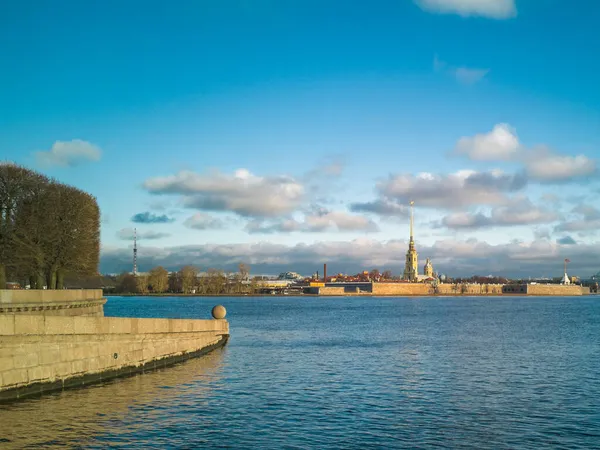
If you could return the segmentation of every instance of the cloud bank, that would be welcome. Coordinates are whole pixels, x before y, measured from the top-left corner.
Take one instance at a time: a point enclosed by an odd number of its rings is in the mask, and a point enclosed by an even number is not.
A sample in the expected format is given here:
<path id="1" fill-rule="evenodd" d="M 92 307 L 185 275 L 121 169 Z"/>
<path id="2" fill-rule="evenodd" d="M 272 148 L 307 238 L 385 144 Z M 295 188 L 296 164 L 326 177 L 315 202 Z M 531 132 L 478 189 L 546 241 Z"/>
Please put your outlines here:
<path id="1" fill-rule="evenodd" d="M 177 269 L 186 264 L 194 264 L 202 269 L 219 268 L 235 272 L 240 262 L 250 264 L 253 274 L 275 274 L 285 270 L 294 270 L 304 274 L 310 274 L 321 268 L 323 263 L 327 263 L 331 273 L 353 273 L 370 268 L 389 269 L 398 274 L 402 273 L 407 243 L 403 241 L 382 241 L 364 238 L 347 241 L 328 241 L 305 244 L 287 245 L 264 242 L 249 244 L 214 244 L 168 247 L 140 247 L 138 253 L 139 270 L 146 270 L 160 264 L 170 269 Z M 529 276 L 561 276 L 564 258 L 571 259 L 570 272 L 584 276 L 592 275 L 600 270 L 597 256 L 600 251 L 600 244 L 563 245 L 547 240 L 540 240 L 493 245 L 474 239 L 462 241 L 449 239 L 438 241 L 431 246 L 417 245 L 421 263 L 427 257 L 432 258 L 435 269 L 450 276 L 478 275 Z M 101 270 L 105 273 L 113 273 L 131 269 L 131 249 L 103 248 L 101 259 Z"/>

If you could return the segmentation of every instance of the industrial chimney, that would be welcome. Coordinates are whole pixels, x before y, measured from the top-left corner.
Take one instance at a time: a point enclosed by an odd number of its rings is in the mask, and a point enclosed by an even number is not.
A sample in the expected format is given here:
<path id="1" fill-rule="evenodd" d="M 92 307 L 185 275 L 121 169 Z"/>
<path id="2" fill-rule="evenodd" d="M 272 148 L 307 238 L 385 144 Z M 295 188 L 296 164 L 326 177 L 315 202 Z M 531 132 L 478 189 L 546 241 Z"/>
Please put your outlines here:
<path id="1" fill-rule="evenodd" d="M 327 265 L 325 262 L 324 267 L 324 280 L 322 281 L 327 282 Z"/>

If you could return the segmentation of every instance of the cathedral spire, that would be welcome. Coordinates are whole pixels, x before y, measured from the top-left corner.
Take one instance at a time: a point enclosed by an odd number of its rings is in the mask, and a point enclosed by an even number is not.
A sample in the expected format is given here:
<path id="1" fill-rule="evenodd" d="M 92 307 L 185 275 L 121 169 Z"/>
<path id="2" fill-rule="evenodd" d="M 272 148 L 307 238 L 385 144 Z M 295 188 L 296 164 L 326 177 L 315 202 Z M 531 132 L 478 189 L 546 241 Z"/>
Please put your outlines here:
<path id="1" fill-rule="evenodd" d="M 410 239 L 407 253 L 406 254 L 406 260 L 404 274 L 403 279 L 413 282 L 417 281 L 418 277 L 418 255 L 416 251 L 414 240 L 414 201 L 411 201 L 410 204 L 411 211 L 410 212 Z"/>
<path id="2" fill-rule="evenodd" d="M 410 204 L 411 211 L 410 214 L 410 240 L 413 241 L 414 233 L 413 235 L 414 221 L 414 216 L 413 212 L 414 208 L 414 201 L 411 201 Z"/>

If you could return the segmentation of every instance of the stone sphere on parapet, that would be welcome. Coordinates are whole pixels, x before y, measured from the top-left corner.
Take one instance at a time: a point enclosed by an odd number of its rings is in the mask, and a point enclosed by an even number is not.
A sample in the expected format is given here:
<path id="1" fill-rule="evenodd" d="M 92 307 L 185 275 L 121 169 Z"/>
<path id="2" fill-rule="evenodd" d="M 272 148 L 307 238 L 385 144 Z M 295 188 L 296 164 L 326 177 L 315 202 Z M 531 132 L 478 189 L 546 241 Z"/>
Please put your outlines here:
<path id="1" fill-rule="evenodd" d="M 224 319 L 226 315 L 226 310 L 224 306 L 220 305 L 217 305 L 212 308 L 212 312 L 211 312 L 214 319 Z"/>

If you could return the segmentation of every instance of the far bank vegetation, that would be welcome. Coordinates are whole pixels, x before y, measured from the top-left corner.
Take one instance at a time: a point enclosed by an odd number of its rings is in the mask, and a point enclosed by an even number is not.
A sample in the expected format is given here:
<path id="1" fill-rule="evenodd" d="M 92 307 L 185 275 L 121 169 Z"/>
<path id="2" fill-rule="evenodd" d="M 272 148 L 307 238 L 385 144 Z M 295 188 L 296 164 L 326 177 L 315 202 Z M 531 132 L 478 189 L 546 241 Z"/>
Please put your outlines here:
<path id="1" fill-rule="evenodd" d="M 136 275 L 129 273 L 122 274 L 117 278 L 114 293 L 147 294 L 158 294 L 173 293 L 182 294 L 213 295 L 254 293 L 257 289 L 256 279 L 249 279 L 250 267 L 242 262 L 238 267 L 238 272 L 228 273 L 221 270 L 211 268 L 202 273 L 199 268 L 189 265 L 183 267 L 178 271 L 169 273 L 163 266 L 153 267 L 149 272 Z"/>

